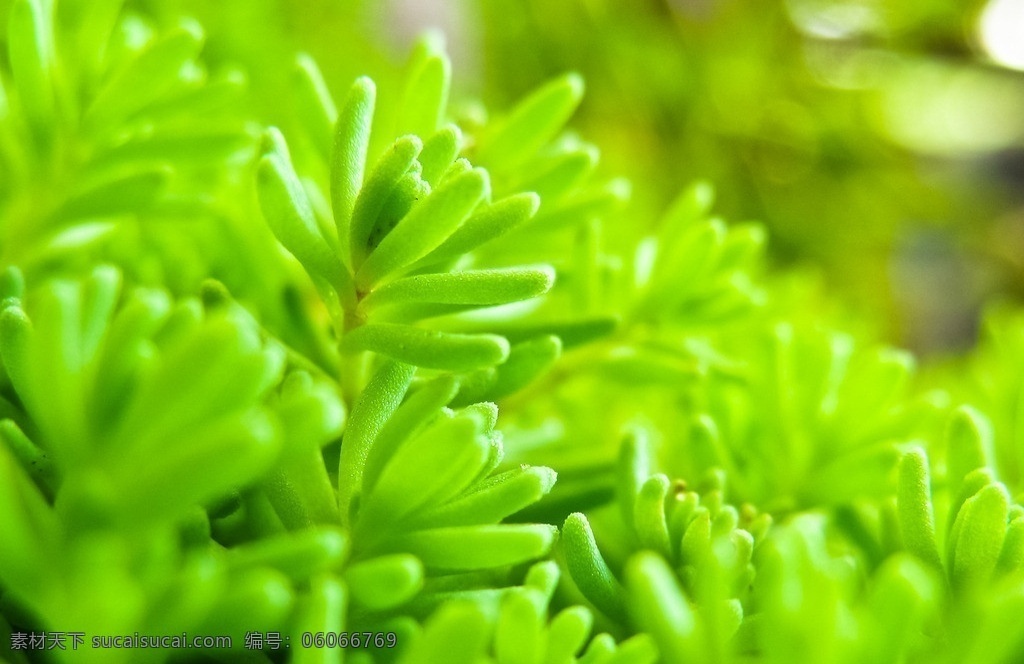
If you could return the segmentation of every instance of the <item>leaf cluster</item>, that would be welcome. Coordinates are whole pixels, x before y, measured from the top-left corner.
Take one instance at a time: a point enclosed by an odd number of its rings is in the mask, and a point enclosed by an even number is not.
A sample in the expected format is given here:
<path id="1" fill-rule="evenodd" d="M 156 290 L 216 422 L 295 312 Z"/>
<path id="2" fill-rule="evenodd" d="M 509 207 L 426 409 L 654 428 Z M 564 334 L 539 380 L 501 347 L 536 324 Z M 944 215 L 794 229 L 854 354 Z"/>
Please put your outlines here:
<path id="1" fill-rule="evenodd" d="M 1020 658 L 1024 635 L 1014 618 L 1023 599 L 1024 509 L 1018 504 L 1021 324 L 1012 314 L 993 318 L 970 384 L 925 392 L 916 381 L 913 357 L 838 325 L 762 270 L 764 234 L 759 225 L 729 225 L 714 215 L 712 188 L 701 181 L 685 189 L 642 242 L 616 245 L 629 186 L 600 172 L 597 149 L 565 128 L 583 96 L 582 79 L 572 72 L 544 83 L 503 115 L 463 117 L 452 108 L 451 64 L 436 38 L 420 41 L 392 98 L 367 77 L 339 87 L 309 55 L 277 54 L 291 63 L 295 118 L 248 117 L 243 76 L 205 72 L 201 30 L 194 21 L 146 19 L 113 0 L 11 0 L 0 91 L 0 629 L 11 631 L 231 634 L 235 651 L 203 652 L 211 660 L 384 663 L 609 664 L 668 662 L 1003 662 Z M 297 648 L 304 632 L 394 632 L 399 646 L 351 651 Z M 292 638 L 289 652 L 240 652 L 245 631 L 279 632 Z M 92 651 L 95 661 L 131 661 L 139 653 Z M 153 662 L 196 654 L 151 652 Z"/>

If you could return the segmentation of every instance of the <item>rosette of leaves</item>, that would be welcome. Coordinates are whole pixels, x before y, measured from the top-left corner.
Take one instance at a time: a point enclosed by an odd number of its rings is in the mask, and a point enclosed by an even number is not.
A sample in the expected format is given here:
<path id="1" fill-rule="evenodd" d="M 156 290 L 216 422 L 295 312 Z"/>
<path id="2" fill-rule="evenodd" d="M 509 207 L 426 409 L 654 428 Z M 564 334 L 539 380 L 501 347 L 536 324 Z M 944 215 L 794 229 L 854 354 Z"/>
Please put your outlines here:
<path id="1" fill-rule="evenodd" d="M 633 317 L 638 321 L 692 332 L 722 324 L 736 318 L 764 301 L 765 295 L 757 275 L 765 241 L 765 231 L 759 224 L 743 224 L 729 227 L 719 218 L 711 216 L 715 192 L 708 182 L 696 182 L 683 191 L 664 214 L 655 234 L 643 240 L 638 248 L 634 278 L 638 291 L 633 297 Z"/>
<path id="2" fill-rule="evenodd" d="M 430 572 L 450 574 L 502 568 L 537 558 L 546 553 L 554 541 L 555 528 L 547 525 L 500 523 L 507 517 L 542 498 L 554 484 L 555 474 L 548 468 L 523 466 L 495 474 L 503 455 L 500 434 L 494 430 L 498 410 L 491 404 L 477 404 L 456 410 L 444 408 L 457 393 L 457 380 L 444 375 L 422 384 L 405 399 L 416 368 L 391 361 L 378 370 L 359 399 L 346 430 L 341 447 L 338 486 L 341 521 L 352 529 L 354 561 L 369 560 L 382 555 L 411 554 Z"/>
<path id="3" fill-rule="evenodd" d="M 651 423 L 665 440 L 656 450 L 661 463 L 676 476 L 699 479 L 714 471 L 728 476 L 727 501 L 755 504 L 774 515 L 814 505 L 841 508 L 861 499 L 882 500 L 895 489 L 895 469 L 901 453 L 916 436 L 932 430 L 938 407 L 929 395 L 916 396 L 909 390 L 914 360 L 904 352 L 860 342 L 854 336 L 754 315 L 720 327 L 712 336 L 675 334 L 676 346 L 644 361 L 635 346 L 620 354 L 614 375 L 600 359 L 608 344 L 598 343 L 562 360 L 557 370 L 532 390 L 552 389 L 546 400 L 513 400 L 507 404 L 522 428 L 515 429 L 515 445 L 529 450 L 531 457 L 558 469 L 561 479 L 553 494 L 586 510 L 613 498 L 614 459 L 607 429 L 641 419 Z M 544 518 L 564 519 L 566 510 L 550 503 L 553 512 Z M 596 401 L 609 404 L 597 414 L 588 406 Z M 591 441 L 586 447 L 572 443 L 577 440 Z"/>
<path id="4" fill-rule="evenodd" d="M 622 447 L 618 466 L 615 510 L 595 511 L 590 518 L 579 512 L 570 516 L 563 527 L 561 546 L 564 562 L 576 587 L 593 606 L 627 633 L 640 629 L 653 637 L 665 661 L 685 661 L 689 657 L 722 659 L 729 650 L 731 640 L 742 622 L 754 573 L 752 555 L 766 534 L 771 519 L 748 506 L 743 513 L 723 502 L 722 476 L 710 476 L 702 493 L 687 489 L 684 482 L 671 482 L 663 473 L 651 474 L 646 438 L 639 432 L 628 436 Z M 602 536 L 595 536 L 592 519 Z"/>
<path id="5" fill-rule="evenodd" d="M 899 459 L 893 496 L 873 503 L 865 502 L 836 511 L 834 524 L 858 549 L 864 564 L 874 568 L 888 555 L 898 551 L 910 552 L 944 578 L 957 595 L 978 593 L 1021 576 L 1022 557 L 1020 528 L 1024 527 L 1024 510 L 1012 500 L 1008 490 L 992 469 L 993 443 L 992 428 L 987 417 L 973 407 L 961 406 L 950 414 L 943 435 L 943 444 L 931 449 L 932 463 L 923 444 L 911 444 Z M 938 479 L 932 481 L 933 467 Z"/>
<path id="6" fill-rule="evenodd" d="M 839 547 L 827 537 L 822 515 L 803 514 L 775 528 L 760 552 L 757 578 L 754 585 L 753 602 L 757 607 L 756 619 L 745 624 L 740 639 L 744 652 L 762 662 L 777 663 L 799 661 L 835 663 L 874 662 L 929 662 L 941 651 L 942 635 L 936 632 L 941 611 L 942 583 L 923 563 L 906 553 L 892 556 L 870 575 L 858 566 L 856 552 Z"/>
<path id="7" fill-rule="evenodd" d="M 764 238 L 759 225 L 726 226 L 722 220 L 711 216 L 714 192 L 707 183 L 697 182 L 685 189 L 665 214 L 656 233 L 639 243 L 630 269 L 598 269 L 602 256 L 596 245 L 581 242 L 573 264 L 590 266 L 566 279 L 582 309 L 591 312 L 593 328 L 575 327 L 574 332 L 587 335 L 577 349 L 560 360 L 553 372 L 530 388 L 530 397 L 543 393 L 546 398 L 512 398 L 503 404 L 503 410 L 519 428 L 509 448 L 529 450 L 531 457 L 558 468 L 562 479 L 554 491 L 577 506 L 546 517 L 561 522 L 568 512 L 587 508 L 610 498 L 617 439 L 611 434 L 639 417 L 670 430 L 680 427 L 674 415 L 704 394 L 704 382 L 712 375 L 723 382 L 734 381 L 743 362 L 727 342 L 733 334 L 758 320 L 765 295 L 758 274 Z M 679 466 L 677 470 L 689 477 L 698 477 L 714 466 Z M 603 334 L 592 334 L 603 319 L 609 325 Z M 592 405 L 596 401 L 606 405 L 596 413 Z M 586 446 L 572 443 L 586 439 Z"/>
<path id="8" fill-rule="evenodd" d="M 765 662 L 813 661 L 818 662 L 970 662 L 980 664 L 1016 661 L 1024 650 L 1024 633 L 1016 616 L 1024 605 L 1019 573 L 1005 573 L 974 554 L 986 550 L 983 539 L 1006 529 L 992 517 L 977 510 L 997 489 L 992 489 L 956 510 L 964 533 L 951 548 L 951 562 L 939 563 L 934 538 L 926 535 L 928 520 L 920 507 L 910 507 L 906 493 L 920 493 L 922 453 L 913 451 L 902 461 L 899 529 L 895 535 L 902 538 L 907 550 L 892 553 L 873 568 L 862 567 L 863 550 L 848 547 L 827 535 L 828 529 L 821 516 L 805 514 L 774 530 L 762 549 L 753 596 L 758 618 L 743 627 L 742 638 L 746 650 Z"/>
<path id="9" fill-rule="evenodd" d="M 501 522 L 542 497 L 555 482 L 552 470 L 525 466 L 494 473 L 501 460 L 500 436 L 493 430 L 495 409 L 486 403 L 455 410 L 443 407 L 457 394 L 457 383 L 450 375 L 412 385 L 414 367 L 389 361 L 374 374 L 353 411 L 345 434 L 339 477 L 339 496 L 349 534 L 342 558 L 327 558 L 323 543 L 332 530 L 312 530 L 244 544 L 229 551 L 233 565 L 259 563 L 289 572 L 298 583 L 309 576 L 310 592 L 299 597 L 291 628 L 293 643 L 306 631 L 394 631 L 399 648 L 365 647 L 346 656 L 357 662 L 475 662 L 486 656 L 496 662 L 654 662 L 657 650 L 644 634 L 619 644 L 609 633 L 591 637 L 594 616 L 583 606 L 568 607 L 549 619 L 547 611 L 560 576 L 557 565 L 549 561 L 533 565 L 523 586 L 507 587 L 517 565 L 546 555 L 556 532 L 551 525 Z M 336 652 L 297 651 L 296 659 L 333 656 Z"/>
<path id="10" fill-rule="evenodd" d="M 691 385 L 698 377 L 712 371 L 727 371 L 732 368 L 730 359 L 717 349 L 720 343 L 707 333 L 737 322 L 753 311 L 765 296 L 756 276 L 764 242 L 763 230 L 755 224 L 728 228 L 721 219 L 709 217 L 714 193 L 707 183 L 695 183 L 682 192 L 660 221 L 657 233 L 644 239 L 637 249 L 633 272 L 624 280 L 620 274 L 617 286 L 591 273 L 587 290 L 606 299 L 604 312 L 619 317 L 617 334 L 579 354 L 566 375 L 592 377 L 602 381 L 595 389 L 641 388 L 642 400 L 655 393 Z M 625 399 L 628 406 L 635 409 L 636 399 Z"/>
<path id="11" fill-rule="evenodd" d="M 237 636 L 254 629 L 290 632 L 342 630 L 342 626 L 379 630 L 402 624 L 401 608 L 439 574 L 463 589 L 488 588 L 514 565 L 544 556 L 554 541 L 554 526 L 499 522 L 542 497 L 555 481 L 547 468 L 521 467 L 494 474 L 502 456 L 494 406 L 484 403 L 454 411 L 444 407 L 457 393 L 457 380 L 447 375 L 424 382 L 405 398 L 416 369 L 393 361 L 383 366 L 366 387 L 344 433 L 337 493 L 320 448 L 337 437 L 345 415 L 338 398 L 319 374 L 295 368 L 281 381 L 289 365 L 302 360 L 261 331 L 251 316 L 212 285 L 201 300 L 174 301 L 162 291 L 121 288 L 119 272 L 104 266 L 82 282 L 51 280 L 25 296 L 16 273 L 9 272 L 0 324 L 0 355 L 9 384 L 4 392 L 4 513 L 10 515 L 11 535 L 0 548 L 4 611 L 10 622 L 24 629 L 80 624 L 95 633 L 200 631 Z"/>
<path id="12" fill-rule="evenodd" d="M 679 427 L 686 433 L 663 448 L 668 466 L 687 476 L 697 476 L 713 468 L 721 468 L 729 478 L 731 497 L 754 503 L 773 513 L 808 506 L 840 506 L 862 498 L 878 499 L 890 494 L 901 449 L 932 425 L 937 406 L 928 395 L 916 396 L 909 388 L 915 361 L 908 353 L 865 343 L 848 334 L 793 323 L 768 321 L 737 329 L 735 339 L 716 347 L 731 363 L 729 372 L 712 372 L 687 393 L 689 423 Z"/>
<path id="13" fill-rule="evenodd" d="M 618 270 L 616 274 L 603 274 L 594 264 L 602 258 L 596 247 L 584 247 L 574 264 L 591 266 L 574 274 L 573 287 L 584 292 L 577 299 L 584 303 L 602 302 L 596 311 L 616 321 L 615 334 L 577 355 L 561 377 L 571 376 L 575 381 L 572 389 L 589 379 L 602 381 L 594 389 L 643 388 L 641 400 L 655 393 L 691 385 L 696 378 L 711 371 L 731 371 L 734 367 L 719 338 L 723 328 L 730 329 L 753 314 L 766 296 L 757 276 L 765 238 L 761 226 L 751 224 L 728 227 L 721 219 L 710 216 L 714 191 L 708 183 L 698 182 L 684 189 L 659 222 L 657 233 L 643 239 L 636 249 L 632 271 Z M 637 399 L 625 399 L 627 407 L 635 409 Z"/>
<path id="14" fill-rule="evenodd" d="M 289 614 L 297 591 L 283 571 L 268 567 L 235 570 L 218 556 L 211 538 L 211 516 L 232 493 L 256 485 L 281 455 L 282 433 L 274 392 L 288 363 L 284 348 L 261 335 L 251 319 L 230 308 L 206 309 L 198 299 L 174 300 L 162 290 L 122 287 L 119 271 L 100 266 L 82 281 L 51 280 L 24 294 L 14 272 L 8 271 L 0 320 L 0 351 L 5 377 L 3 388 L 4 418 L 0 424 L 5 535 L 0 544 L 0 587 L 3 591 L 3 615 L 21 629 L 81 630 L 95 634 L 238 630 L 276 627 Z M 292 403 L 325 403 L 322 394 L 301 383 L 281 398 Z M 343 552 L 343 535 L 335 530 L 319 543 L 336 557 Z M 91 650 L 95 661 L 127 661 L 133 653 Z M 259 537 L 267 531 L 250 508 L 247 538 Z M 333 425 L 338 423 L 340 404 L 335 396 Z"/>
<path id="15" fill-rule="evenodd" d="M 986 462 L 991 452 L 991 433 L 983 415 L 968 406 L 955 410 L 946 430 L 940 483 L 932 482 L 928 456 L 922 447 L 913 447 L 900 458 L 895 499 L 873 510 L 842 511 L 832 525 L 817 517 L 801 516 L 771 540 L 761 564 L 755 599 L 763 611 L 750 636 L 767 651 L 776 651 L 769 661 L 789 661 L 794 657 L 811 657 L 815 661 L 894 661 L 989 662 L 1012 661 L 1024 649 L 1024 630 L 1006 616 L 1022 606 L 1021 569 L 1024 559 L 1020 529 L 1024 523 L 1024 510 L 1010 502 L 1005 486 L 996 480 Z M 801 589 L 802 604 L 786 606 L 787 586 Z"/>
<path id="16" fill-rule="evenodd" d="M 614 199 L 587 190 L 596 160 L 594 148 L 566 138 L 554 140 L 581 99 L 582 83 L 572 74 L 544 85 L 503 118 L 467 136 L 454 124 L 445 124 L 450 64 L 438 46 L 425 39 L 414 54 L 398 114 L 382 121 L 375 112 L 376 89 L 370 79 L 358 79 L 340 106 L 334 104 L 312 59 L 299 58 L 298 94 L 304 100 L 303 137 L 315 147 L 302 159 L 291 156 L 281 133 L 269 131 L 258 170 L 257 190 L 266 220 L 284 247 L 302 263 L 332 315 L 334 334 L 348 360 L 344 373 L 359 373 L 360 352 L 369 351 L 424 368 L 466 374 L 459 403 L 499 399 L 516 391 L 553 363 L 563 347 L 609 332 L 612 324 L 606 317 L 593 321 L 579 308 L 524 304 L 551 289 L 557 271 L 567 270 L 558 247 L 547 239 L 550 234 L 606 214 Z M 294 164 L 309 164 L 310 177 L 300 177 Z M 463 154 L 487 167 L 474 167 Z M 373 159 L 375 142 L 384 149 Z"/>
<path id="17" fill-rule="evenodd" d="M 345 429 L 337 478 L 338 500 L 324 510 L 329 522 L 340 522 L 347 536 L 343 556 L 328 558 L 322 547 L 322 527 L 242 545 L 228 553 L 280 568 L 295 559 L 297 542 L 321 543 L 319 549 L 301 549 L 303 570 L 315 562 L 318 582 L 326 585 L 299 600 L 307 605 L 293 616 L 293 643 L 306 631 L 394 631 L 401 645 L 397 650 L 375 647 L 363 654 L 367 661 L 431 661 L 439 647 L 447 648 L 454 662 L 477 645 L 484 646 L 494 626 L 492 613 L 484 610 L 512 576 L 514 566 L 544 557 L 552 546 L 556 529 L 548 524 L 502 523 L 510 516 L 540 499 L 553 485 L 556 474 L 548 468 L 523 466 L 495 473 L 502 459 L 500 435 L 494 430 L 496 410 L 492 404 L 479 404 L 455 410 L 444 407 L 457 393 L 458 382 L 447 374 L 411 387 L 416 368 L 390 360 L 377 370 L 361 395 Z M 457 645 L 447 641 L 455 621 L 464 635 Z M 469 600 L 468 614 L 461 608 L 443 608 L 450 600 Z M 579 649 L 588 634 L 577 635 Z M 534 629 L 533 623 L 511 629 Z M 527 620 L 516 612 L 515 620 Z"/>
<path id="18" fill-rule="evenodd" d="M 30 274 L 59 267 L 62 261 L 80 264 L 104 242 L 106 256 L 123 262 L 129 270 L 152 281 L 198 280 L 208 275 L 211 256 L 223 241 L 223 224 L 216 223 L 212 201 L 241 171 L 236 156 L 252 149 L 255 140 L 237 103 L 245 82 L 237 72 L 209 75 L 198 58 L 203 44 L 203 31 L 196 22 L 184 18 L 163 28 L 123 8 L 118 0 L 12 0 L 7 17 L 4 66 L 0 78 L 0 208 L 4 220 L 0 235 L 0 264 L 17 264 Z M 205 250 L 181 241 L 179 232 L 165 233 L 159 220 L 187 224 L 217 238 Z M 159 263 L 169 255 L 176 257 L 175 270 L 168 273 Z M 159 241 L 139 242 L 139 235 Z M 136 219 L 149 222 L 137 229 Z M 200 216 L 206 225 L 193 223 Z"/>

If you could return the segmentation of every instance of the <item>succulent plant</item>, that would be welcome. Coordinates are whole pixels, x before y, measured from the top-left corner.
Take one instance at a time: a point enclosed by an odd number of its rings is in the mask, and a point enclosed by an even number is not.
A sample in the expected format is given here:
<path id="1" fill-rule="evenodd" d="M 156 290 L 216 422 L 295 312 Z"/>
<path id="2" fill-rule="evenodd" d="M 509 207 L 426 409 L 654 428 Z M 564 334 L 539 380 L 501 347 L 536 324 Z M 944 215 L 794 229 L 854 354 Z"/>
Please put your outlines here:
<path id="1" fill-rule="evenodd" d="M 1024 654 L 1024 508 L 1020 504 L 1020 315 L 997 314 L 964 382 L 939 371 L 919 380 L 912 357 L 826 315 L 765 268 L 763 227 L 716 218 L 712 185 L 687 185 L 658 221 L 633 221 L 625 211 L 631 186 L 599 167 L 599 150 L 567 128 L 585 88 L 574 72 L 543 82 L 504 114 L 452 103 L 452 65 L 434 34 L 417 42 L 401 82 L 330 79 L 309 54 L 272 53 L 291 68 L 288 106 L 272 117 L 248 100 L 276 92 L 203 51 L 203 29 L 171 3 L 68 0 L 10 0 L 0 86 L 0 651 L 5 661 L 200 661 L 518 664 L 621 664 L 707 662 L 1011 662 Z"/>

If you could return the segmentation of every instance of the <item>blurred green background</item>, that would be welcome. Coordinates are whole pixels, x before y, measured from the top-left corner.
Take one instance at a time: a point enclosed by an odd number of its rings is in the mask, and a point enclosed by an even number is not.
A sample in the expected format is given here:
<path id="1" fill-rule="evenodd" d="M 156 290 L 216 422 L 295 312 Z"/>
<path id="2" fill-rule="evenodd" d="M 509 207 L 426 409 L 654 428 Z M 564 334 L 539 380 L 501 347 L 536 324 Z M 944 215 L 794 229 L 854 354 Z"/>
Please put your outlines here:
<path id="1" fill-rule="evenodd" d="M 182 10 L 198 16 L 210 30 L 206 53 L 212 63 L 240 63 L 258 83 L 253 109 L 286 125 L 292 117 L 289 95 L 292 62 L 280 59 L 281 45 L 313 54 L 337 97 L 359 73 L 375 76 L 386 98 L 416 36 L 429 27 L 444 31 L 454 63 L 454 93 L 470 118 L 488 108 L 501 110 L 545 79 L 569 69 L 584 74 L 589 91 L 573 125 L 601 149 L 605 175 L 625 175 L 635 183 L 633 200 L 618 228 L 625 237 L 647 233 L 678 189 L 697 177 L 711 180 L 719 192 L 716 208 L 729 221 L 760 220 L 770 227 L 770 254 L 775 266 L 814 273 L 852 309 L 873 322 L 887 340 L 926 354 L 956 352 L 974 344 L 980 309 L 994 299 L 1024 299 L 1024 0 L 490 0 L 391 0 L 383 2 L 341 2 L 337 0 L 243 0 L 159 2 L 136 2 L 142 13 L 170 18 Z M 606 237 L 609 248 L 634 245 Z"/>

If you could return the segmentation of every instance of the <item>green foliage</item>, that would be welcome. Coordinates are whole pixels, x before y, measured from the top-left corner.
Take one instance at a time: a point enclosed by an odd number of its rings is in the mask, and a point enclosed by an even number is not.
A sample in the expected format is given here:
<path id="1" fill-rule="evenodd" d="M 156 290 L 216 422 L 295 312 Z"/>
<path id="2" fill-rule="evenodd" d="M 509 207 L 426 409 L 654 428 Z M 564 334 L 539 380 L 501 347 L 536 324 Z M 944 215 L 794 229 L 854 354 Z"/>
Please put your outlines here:
<path id="1" fill-rule="evenodd" d="M 770 509 L 845 502 L 864 496 L 882 497 L 891 490 L 890 471 L 898 455 L 898 445 L 913 437 L 927 420 L 928 404 L 915 404 L 907 394 L 914 360 L 905 353 L 886 348 L 864 347 L 845 334 L 785 322 L 752 330 L 733 357 L 745 364 L 737 370 L 738 378 L 712 379 L 698 407 L 686 448 L 695 471 L 702 470 L 700 463 L 727 470 L 739 496 Z"/>
<path id="2" fill-rule="evenodd" d="M 721 478 L 711 477 L 703 494 L 687 489 L 685 482 L 672 482 L 663 474 L 650 474 L 649 451 L 645 436 L 638 432 L 625 439 L 618 462 L 616 492 L 617 514 L 594 514 L 607 533 L 618 540 L 613 563 L 623 578 L 617 578 L 600 550 L 586 515 L 573 514 L 565 522 L 562 541 L 566 565 L 581 593 L 608 617 L 647 631 L 654 638 L 664 658 L 681 661 L 691 657 L 725 658 L 731 639 L 743 619 L 754 574 L 752 556 L 765 537 L 771 519 L 747 506 L 742 513 L 723 502 Z"/>
<path id="3" fill-rule="evenodd" d="M 1004 307 L 991 309 L 984 321 L 984 336 L 969 368 L 970 379 L 957 395 L 983 409 L 990 419 L 991 432 L 987 432 L 980 454 L 984 454 L 981 465 L 990 465 L 1014 493 L 1018 495 L 1024 485 L 1024 459 L 1021 455 L 1021 442 L 1024 430 L 1020 405 L 1024 387 L 1021 377 L 1021 368 L 1024 364 L 1024 319 L 1019 311 Z"/>
<path id="4" fill-rule="evenodd" d="M 31 662 L 12 636 L 41 631 L 155 635 L 230 635 L 233 646 L 203 650 L 202 661 L 520 664 L 1011 662 L 1024 653 L 1024 506 L 1020 505 L 1022 321 L 1012 310 L 991 315 L 983 344 L 960 375 L 933 371 L 927 391 L 911 354 L 882 345 L 863 329 L 821 311 L 804 279 L 778 278 L 763 267 L 764 229 L 719 219 L 710 183 L 692 183 L 651 226 L 623 214 L 631 186 L 599 167 L 599 150 L 566 128 L 583 99 L 583 78 L 572 72 L 551 79 L 494 118 L 461 98 L 441 41 L 433 34 L 417 42 L 402 80 L 341 77 L 314 57 L 269 40 L 252 80 L 221 66 L 226 38 L 247 38 L 243 24 L 211 22 L 211 53 L 204 52 L 204 30 L 173 3 L 9 0 L 0 80 L 0 636 L 4 661 Z M 199 661 L 196 650 L 85 649 L 53 653 L 53 661 Z M 317 634 L 382 636 L 337 648 L 304 643 Z M 281 634 L 284 650 L 244 640 L 253 632 Z M 292 101 L 271 113 L 253 100 L 276 94 Z"/>
<path id="5" fill-rule="evenodd" d="M 208 73 L 198 58 L 204 39 L 202 27 L 185 17 L 163 28 L 136 14 L 119 10 L 121 2 L 47 2 L 20 0 L 10 3 L 6 45 L 10 70 L 2 77 L 3 127 L 0 135 L 0 208 L 5 212 L 0 244 L 7 264 L 16 263 L 30 273 L 66 261 L 80 263 L 97 254 L 114 259 L 130 252 L 158 256 L 162 239 L 140 243 L 131 227 L 145 221 L 147 239 L 166 235 L 153 222 L 209 218 L 217 214 L 213 198 L 231 195 L 230 182 L 239 176 L 239 160 L 253 149 L 252 130 L 238 103 L 245 79 L 236 71 Z M 206 276 L 221 263 L 212 252 L 194 269 Z M 136 257 L 133 273 L 140 276 L 163 268 Z M 267 255 L 264 249 L 237 264 L 249 267 Z"/>

